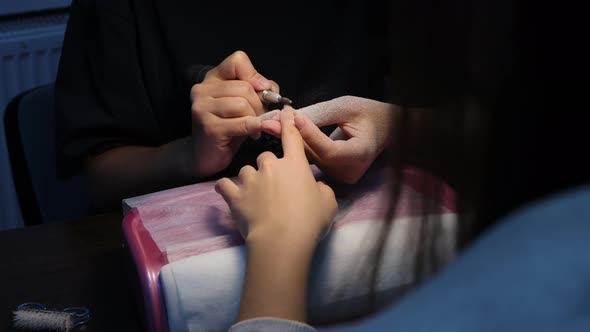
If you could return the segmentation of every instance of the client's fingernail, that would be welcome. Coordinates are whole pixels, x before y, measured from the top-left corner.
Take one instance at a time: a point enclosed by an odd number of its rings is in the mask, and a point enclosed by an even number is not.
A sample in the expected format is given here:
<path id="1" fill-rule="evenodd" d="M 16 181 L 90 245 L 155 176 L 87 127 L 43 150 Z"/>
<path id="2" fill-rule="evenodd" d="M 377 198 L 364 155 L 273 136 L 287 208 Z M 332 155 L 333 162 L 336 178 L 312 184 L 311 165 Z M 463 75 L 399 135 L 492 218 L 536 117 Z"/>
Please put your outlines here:
<path id="1" fill-rule="evenodd" d="M 304 119 L 299 116 L 295 116 L 294 121 L 294 125 L 295 123 L 296 128 L 300 129 L 304 126 L 305 122 Z"/>

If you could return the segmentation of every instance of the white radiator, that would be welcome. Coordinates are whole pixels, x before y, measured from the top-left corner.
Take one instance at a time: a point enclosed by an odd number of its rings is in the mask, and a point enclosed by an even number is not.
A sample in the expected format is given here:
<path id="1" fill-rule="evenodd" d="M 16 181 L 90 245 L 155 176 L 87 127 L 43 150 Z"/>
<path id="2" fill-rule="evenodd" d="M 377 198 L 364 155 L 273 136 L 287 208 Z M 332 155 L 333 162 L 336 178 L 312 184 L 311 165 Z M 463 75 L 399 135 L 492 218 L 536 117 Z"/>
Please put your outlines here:
<path id="1" fill-rule="evenodd" d="M 49 83 L 55 80 L 67 18 L 67 13 L 54 13 L 49 15 L 30 16 L 0 21 L 0 110 L 3 119 L 6 106 L 12 98 L 21 92 L 31 88 Z M 0 230 L 22 227 L 23 223 L 12 179 L 10 164 L 6 143 L 4 120 L 0 130 Z"/>

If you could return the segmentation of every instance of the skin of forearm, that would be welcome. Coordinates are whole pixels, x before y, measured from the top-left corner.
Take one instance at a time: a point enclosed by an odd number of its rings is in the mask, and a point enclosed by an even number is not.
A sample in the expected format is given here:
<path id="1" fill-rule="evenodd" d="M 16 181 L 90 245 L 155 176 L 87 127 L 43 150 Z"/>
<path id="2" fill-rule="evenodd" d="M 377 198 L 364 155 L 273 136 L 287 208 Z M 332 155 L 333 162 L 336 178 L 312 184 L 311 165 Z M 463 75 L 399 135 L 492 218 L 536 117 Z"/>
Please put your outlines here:
<path id="1" fill-rule="evenodd" d="M 295 241 L 278 236 L 267 236 L 259 240 L 248 238 L 247 243 L 247 264 L 238 318 L 239 321 L 260 317 L 272 317 L 305 322 L 307 313 L 307 291 L 308 275 L 315 246 L 305 239 L 301 241 Z"/>
<path id="2" fill-rule="evenodd" d="M 97 156 L 85 160 L 85 171 L 87 176 L 90 198 L 96 210 L 101 211 L 112 211 L 121 207 L 121 199 L 186 184 L 199 180 L 199 175 L 191 172 L 190 136 L 156 147 L 132 146 L 125 146 L 111 149 Z"/>

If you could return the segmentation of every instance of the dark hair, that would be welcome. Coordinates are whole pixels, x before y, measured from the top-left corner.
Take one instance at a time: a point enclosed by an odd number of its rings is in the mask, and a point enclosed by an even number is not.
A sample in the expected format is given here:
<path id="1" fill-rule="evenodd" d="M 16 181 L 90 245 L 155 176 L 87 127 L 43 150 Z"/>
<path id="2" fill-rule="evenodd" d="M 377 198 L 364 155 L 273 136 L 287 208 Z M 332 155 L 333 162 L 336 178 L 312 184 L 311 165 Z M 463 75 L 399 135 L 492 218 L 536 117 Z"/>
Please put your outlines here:
<path id="1" fill-rule="evenodd" d="M 507 213 L 522 205 L 551 193 L 589 180 L 588 162 L 579 163 L 579 151 L 572 144 L 588 141 L 587 115 L 575 114 L 581 124 L 555 111 L 564 100 L 556 97 L 560 87 L 552 81 L 555 67 L 564 65 L 556 58 L 546 57 L 552 34 L 548 32 L 542 15 L 525 10 L 516 2 L 506 0 L 476 1 L 396 0 L 390 4 L 388 39 L 390 65 L 388 76 L 404 110 L 397 119 L 399 130 L 392 135 L 396 149 L 387 152 L 397 179 L 401 179 L 406 166 L 415 165 L 428 171 L 450 184 L 457 191 L 459 249 L 463 248 Z M 392 188 L 392 203 L 388 219 L 380 233 L 373 265 L 373 287 L 395 210 L 400 190 L 397 180 Z M 431 260 L 433 247 L 423 236 L 416 260 L 417 277 L 435 271 L 442 266 Z M 435 196 L 440 191 L 436 183 L 423 181 L 421 191 Z M 538 34 L 546 33 L 541 40 Z"/>

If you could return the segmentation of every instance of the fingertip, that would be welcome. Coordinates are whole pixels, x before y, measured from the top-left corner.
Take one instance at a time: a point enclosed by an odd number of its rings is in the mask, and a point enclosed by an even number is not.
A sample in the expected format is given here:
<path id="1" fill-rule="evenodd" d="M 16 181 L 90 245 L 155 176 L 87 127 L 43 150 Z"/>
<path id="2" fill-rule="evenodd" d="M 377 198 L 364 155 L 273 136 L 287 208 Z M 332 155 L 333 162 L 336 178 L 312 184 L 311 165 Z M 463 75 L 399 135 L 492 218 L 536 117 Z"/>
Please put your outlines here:
<path id="1" fill-rule="evenodd" d="M 305 125 L 305 121 L 302 116 L 298 115 L 295 115 L 294 120 L 295 127 L 300 130 L 303 129 L 304 125 Z"/>
<path id="2" fill-rule="evenodd" d="M 281 138 L 284 152 L 284 156 L 303 157 L 305 160 L 305 150 L 302 136 L 298 129 L 294 126 L 294 116 L 293 109 L 289 107 L 285 107 L 281 113 L 281 117 L 280 121 L 281 127 Z"/>
<path id="3" fill-rule="evenodd" d="M 253 86 L 256 91 L 260 91 L 265 90 L 272 89 L 273 87 L 272 81 L 271 81 L 267 79 L 263 76 L 259 74 L 258 73 L 259 76 L 258 77 L 253 84 Z"/>
<path id="4" fill-rule="evenodd" d="M 271 90 L 275 92 L 280 93 L 280 86 L 273 80 L 269 80 L 271 84 Z"/>
<path id="5" fill-rule="evenodd" d="M 294 112 L 293 108 L 289 106 L 285 106 L 280 113 L 280 118 L 281 122 L 285 121 L 286 123 L 284 124 L 291 124 L 291 120 L 292 122 L 294 119 Z"/>
<path id="6" fill-rule="evenodd" d="M 230 180 L 227 178 L 222 178 L 218 180 L 216 180 L 214 188 L 215 192 L 222 195 L 223 193 L 223 187 L 222 189 L 223 184 L 226 180 Z"/>
<path id="7" fill-rule="evenodd" d="M 226 177 L 225 177 L 218 180 L 215 184 L 214 188 L 216 192 L 222 196 L 226 203 L 230 204 L 239 197 L 240 193 L 240 189 L 233 181 Z"/>
<path id="8" fill-rule="evenodd" d="M 329 158 L 333 153 L 336 147 L 331 139 L 305 115 L 295 112 L 294 125 L 305 143 L 306 147 L 306 151 L 312 155 L 314 160 Z"/>

